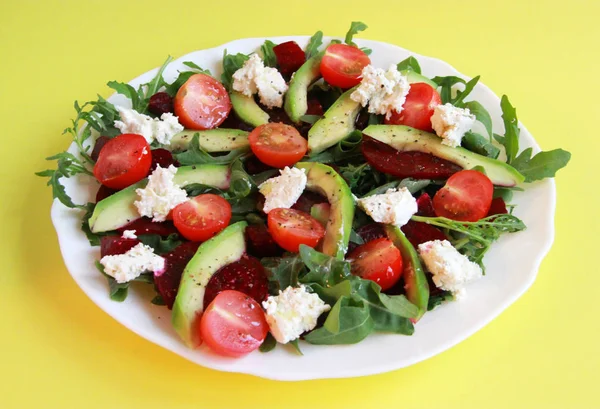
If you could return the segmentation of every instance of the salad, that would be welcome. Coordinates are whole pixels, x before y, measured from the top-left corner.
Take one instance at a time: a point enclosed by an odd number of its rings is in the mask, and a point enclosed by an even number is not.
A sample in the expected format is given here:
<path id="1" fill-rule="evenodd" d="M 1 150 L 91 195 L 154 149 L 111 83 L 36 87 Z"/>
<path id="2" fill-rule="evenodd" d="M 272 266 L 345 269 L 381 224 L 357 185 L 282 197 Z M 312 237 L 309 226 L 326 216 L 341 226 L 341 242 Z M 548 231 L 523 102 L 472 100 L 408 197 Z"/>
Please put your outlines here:
<path id="1" fill-rule="evenodd" d="M 172 327 L 191 349 L 204 343 L 217 354 L 236 357 L 286 344 L 300 352 L 299 341 L 322 345 L 358 343 L 375 331 L 411 336 L 426 312 L 467 295 L 469 284 L 485 275 L 485 254 L 502 234 L 519 232 L 527 227 L 513 212 L 512 195 L 533 182 L 552 176 L 569 162 L 570 154 L 560 149 L 533 154 L 531 147 L 520 151 L 517 112 L 505 95 L 500 101 L 505 134 L 492 133 L 492 117 L 481 103 L 469 98 L 480 77 L 468 81 L 456 76 L 425 77 L 415 56 L 388 67 L 372 66 L 369 49 L 358 47 L 353 38 L 367 26 L 354 21 L 343 41 L 333 40 L 324 45 L 322 31 L 311 37 L 305 50 L 293 41 L 278 44 L 268 41 L 248 54 L 224 54 L 219 77 L 202 67 L 202 61 L 187 61 L 172 83 L 163 76 L 172 59 L 168 58 L 151 81 L 137 88 L 113 80 L 107 85 L 129 100 L 127 105 L 113 105 L 102 97 L 84 104 L 74 103 L 77 115 L 65 132 L 72 137 L 78 153 L 63 152 L 48 158 L 58 165 L 37 174 L 47 178 L 55 199 L 82 214 L 81 228 L 92 246 L 99 246 L 98 273 L 106 277 L 109 298 L 117 302 L 125 300 L 132 282 L 149 283 L 157 292 L 151 302 L 172 310 Z M 93 178 L 100 184 L 94 202 L 79 205 L 70 198 L 60 180 L 78 175 Z"/>

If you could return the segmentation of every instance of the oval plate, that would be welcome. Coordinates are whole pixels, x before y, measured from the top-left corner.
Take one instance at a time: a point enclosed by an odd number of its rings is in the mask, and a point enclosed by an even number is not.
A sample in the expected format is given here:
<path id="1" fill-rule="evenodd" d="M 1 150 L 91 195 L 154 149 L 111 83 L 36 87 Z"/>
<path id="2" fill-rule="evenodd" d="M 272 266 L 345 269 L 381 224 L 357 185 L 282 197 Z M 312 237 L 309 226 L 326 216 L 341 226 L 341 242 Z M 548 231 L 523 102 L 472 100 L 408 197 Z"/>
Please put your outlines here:
<path id="1" fill-rule="evenodd" d="M 276 380 L 299 380 L 352 377 L 381 373 L 405 367 L 434 356 L 464 340 L 487 324 L 523 294 L 533 283 L 542 260 L 551 247 L 554 234 L 555 188 L 554 181 L 550 179 L 527 186 L 527 191 L 516 194 L 513 201 L 516 205 L 515 214 L 525 222 L 528 228 L 523 232 L 503 236 L 486 255 L 487 276 L 468 287 L 468 296 L 463 300 L 446 304 L 427 315 L 417 324 L 414 336 L 375 334 L 358 344 L 345 346 L 315 346 L 300 342 L 304 355 L 300 356 L 281 346 L 266 354 L 255 352 L 244 358 L 235 360 L 216 356 L 203 347 L 197 350 L 188 349 L 180 340 L 170 324 L 170 311 L 164 307 L 151 304 L 152 293 L 148 285 L 134 286 L 125 302 L 120 303 L 109 300 L 106 279 L 96 271 L 94 263 L 99 257 L 99 248 L 90 246 L 80 227 L 82 212 L 68 209 L 57 201 L 52 204 L 51 215 L 58 237 L 62 255 L 68 270 L 76 282 L 92 301 L 123 325 L 139 335 L 197 364 L 218 370 L 245 373 Z M 454 75 L 468 79 L 446 63 L 437 59 L 421 56 L 394 45 L 374 41 L 362 40 L 359 46 L 372 48 L 371 60 L 375 66 L 386 68 L 412 55 L 417 57 L 426 77 Z M 185 61 L 192 61 L 220 76 L 222 56 L 225 49 L 230 53 L 249 53 L 258 49 L 266 38 L 253 38 L 234 41 L 215 48 L 190 53 L 171 63 L 164 75 L 167 82 L 173 81 Z M 503 133 L 499 98 L 488 88 L 479 82 L 469 97 L 482 103 L 491 114 L 494 122 L 494 132 Z M 92 201 L 98 186 L 95 181 L 84 177 L 61 179 L 68 193 L 77 204 Z M 539 147 L 529 132 L 521 124 L 521 145 L 539 151 Z M 135 87 L 152 79 L 158 68 L 137 77 L 129 83 Z M 294 40 L 302 46 L 307 44 L 308 36 L 269 38 L 277 43 Z M 119 95 L 113 95 L 108 101 L 128 106 L 128 100 Z M 69 150 L 75 154 L 76 148 L 72 144 Z"/>

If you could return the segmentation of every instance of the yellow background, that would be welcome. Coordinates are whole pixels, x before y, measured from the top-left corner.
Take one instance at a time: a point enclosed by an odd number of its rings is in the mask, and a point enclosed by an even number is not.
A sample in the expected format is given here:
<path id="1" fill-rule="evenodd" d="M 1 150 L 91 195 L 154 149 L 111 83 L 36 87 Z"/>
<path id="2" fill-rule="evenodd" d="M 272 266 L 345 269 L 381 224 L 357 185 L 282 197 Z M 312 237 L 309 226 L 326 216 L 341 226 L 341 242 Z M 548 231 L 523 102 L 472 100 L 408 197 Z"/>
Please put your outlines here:
<path id="1" fill-rule="evenodd" d="M 599 71 L 600 9 L 598 0 L 542 1 L 524 0 L 330 1 L 83 1 L 2 1 L 0 6 L 1 242 L 0 297 L 0 408 L 177 408 L 181 407 L 264 408 L 559 408 L 600 408 L 597 380 L 600 364 L 598 351 L 600 290 L 598 286 L 598 163 Z M 70 140 L 61 134 L 73 115 L 72 103 L 111 94 L 104 83 L 112 79 L 126 81 L 162 63 L 167 54 L 177 56 L 242 37 L 311 34 L 320 28 L 330 35 L 344 35 L 351 20 L 362 20 L 371 27 L 361 37 L 395 43 L 421 54 L 439 57 L 469 76 L 482 75 L 482 81 L 499 94 L 507 93 L 524 123 L 545 149 L 561 147 L 572 152 L 574 160 L 557 176 L 558 196 L 555 243 L 531 289 L 490 325 L 461 344 L 429 360 L 400 371 L 356 379 L 282 383 L 203 369 L 134 335 L 99 309 L 79 290 L 64 267 L 49 216 L 51 193 L 32 172 L 47 168 L 43 158 L 65 149 Z"/>

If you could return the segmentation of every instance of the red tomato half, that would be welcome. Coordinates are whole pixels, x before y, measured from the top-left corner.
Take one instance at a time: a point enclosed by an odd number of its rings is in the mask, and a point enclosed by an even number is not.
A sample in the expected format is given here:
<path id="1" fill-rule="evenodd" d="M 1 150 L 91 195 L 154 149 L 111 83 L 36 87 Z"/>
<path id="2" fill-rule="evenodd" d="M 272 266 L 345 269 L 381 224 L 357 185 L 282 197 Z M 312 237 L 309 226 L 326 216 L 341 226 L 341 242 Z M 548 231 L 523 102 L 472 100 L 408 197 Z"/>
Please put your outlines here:
<path id="1" fill-rule="evenodd" d="M 381 238 L 366 243 L 358 247 L 349 254 L 347 259 L 351 261 L 352 267 L 352 274 L 359 276 L 365 279 L 371 280 L 380 285 L 383 291 L 387 290 L 395 285 L 401 277 L 403 264 L 401 253 L 391 240 L 385 238 Z"/>
<path id="2" fill-rule="evenodd" d="M 215 353 L 226 356 L 239 357 L 256 350 L 263 343 L 268 331 L 268 327 L 262 307 L 252 298 L 238 291 L 232 290 L 226 290 L 219 293 L 204 312 L 200 322 L 200 337 Z"/>
<path id="3" fill-rule="evenodd" d="M 151 150 L 149 145 L 145 138 L 141 135 L 133 134 L 121 134 L 108 141 L 101 149 L 96 163 L 93 170 L 94 175 L 101 184 L 113 189 L 122 189 L 131 185 L 146 177 L 152 161 Z"/>
<path id="4" fill-rule="evenodd" d="M 210 75 L 202 74 L 195 74 L 190 77 L 178 91 L 174 100 L 174 108 L 175 114 L 178 118 L 180 123 L 187 128 L 199 130 L 203 130 L 215 128 L 223 122 L 227 117 L 232 107 L 229 96 L 224 86 L 217 80 Z"/>
<path id="5" fill-rule="evenodd" d="M 191 241 L 205 241 L 212 237 L 225 228 L 229 223 L 232 214 L 229 202 L 220 196 L 213 194 L 203 194 L 193 198 L 186 202 L 180 204 L 172 210 L 173 222 L 178 231 L 187 239 Z"/>
<path id="6" fill-rule="evenodd" d="M 293 165 L 297 162 L 306 154 L 308 147 L 307 142 L 294 127 L 281 123 L 267 123 L 256 128 L 249 134 L 248 139 L 252 151 L 261 162 L 270 166 L 280 168 Z"/>
<path id="7" fill-rule="evenodd" d="M 432 132 L 431 118 L 437 105 L 441 104 L 441 98 L 439 93 L 432 87 L 428 84 L 424 83 L 415 83 L 410 85 L 410 90 L 403 105 L 403 109 L 400 113 L 393 111 L 391 117 L 385 120 L 385 124 L 404 125 L 419 129 L 428 132 Z"/>
<path id="8" fill-rule="evenodd" d="M 491 205 L 493 196 L 493 184 L 487 176 L 480 172 L 473 170 L 463 170 L 451 176 L 447 181 L 444 187 L 439 190 L 435 195 L 433 199 L 433 205 L 436 215 L 459 221 L 475 222 L 479 220 L 487 215 Z"/>
<path id="9" fill-rule="evenodd" d="M 325 234 L 325 229 L 319 222 L 307 213 L 293 209 L 278 208 L 270 211 L 268 215 L 268 228 L 271 235 L 277 244 L 284 249 L 291 252 L 298 252 L 300 244 L 304 244 L 314 248 L 319 242 Z"/>
<path id="10" fill-rule="evenodd" d="M 356 47 L 344 44 L 333 44 L 328 47 L 320 63 L 320 71 L 325 81 L 331 85 L 343 88 L 350 88 L 360 83 L 360 78 L 363 68 L 371 63 L 370 59 L 363 51 Z"/>

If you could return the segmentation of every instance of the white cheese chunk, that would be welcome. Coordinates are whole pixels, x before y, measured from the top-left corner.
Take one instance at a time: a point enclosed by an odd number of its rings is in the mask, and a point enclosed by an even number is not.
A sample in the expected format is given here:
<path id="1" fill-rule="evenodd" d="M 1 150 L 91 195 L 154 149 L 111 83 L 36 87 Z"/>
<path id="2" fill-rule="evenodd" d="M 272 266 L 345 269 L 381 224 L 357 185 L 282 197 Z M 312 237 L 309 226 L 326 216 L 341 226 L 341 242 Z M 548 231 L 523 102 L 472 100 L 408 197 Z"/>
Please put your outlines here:
<path id="1" fill-rule="evenodd" d="M 359 207 L 365 211 L 376 222 L 395 225 L 399 227 L 405 225 L 418 210 L 417 202 L 408 189 L 404 187 L 400 189 L 388 189 L 386 193 L 373 195 L 357 200 Z"/>
<path id="2" fill-rule="evenodd" d="M 319 298 L 317 294 L 307 292 L 305 285 L 298 288 L 289 287 L 282 291 L 276 296 L 270 296 L 262 304 L 266 312 L 266 319 L 270 327 L 270 331 L 277 341 L 284 344 L 299 338 L 302 333 L 312 330 L 316 327 L 318 317 L 323 313 L 330 310 L 332 308 Z"/>
<path id="3" fill-rule="evenodd" d="M 433 276 L 433 281 L 438 288 L 452 292 L 456 299 L 464 298 L 466 284 L 478 278 L 482 277 L 482 270 L 479 265 L 471 261 L 452 246 L 450 242 L 446 240 L 436 240 L 423 243 L 418 246 L 418 250 L 419 254 L 426 266 Z"/>
<path id="4" fill-rule="evenodd" d="M 124 230 L 122 234 L 122 238 L 127 239 L 137 239 L 136 231 L 134 230 Z"/>
<path id="5" fill-rule="evenodd" d="M 172 165 L 167 168 L 162 168 L 159 164 L 154 171 L 148 178 L 148 182 L 145 188 L 139 188 L 135 190 L 139 199 L 133 203 L 141 216 L 152 217 L 153 221 L 158 222 L 165 221 L 170 211 L 178 205 L 188 200 L 186 191 L 180 188 L 174 181 L 174 176 L 178 169 Z"/>
<path id="6" fill-rule="evenodd" d="M 367 65 L 362 71 L 362 79 L 360 84 L 356 90 L 350 95 L 351 99 L 359 103 L 364 107 L 368 105 L 368 113 L 384 115 L 389 118 L 393 111 L 401 112 L 410 89 L 410 85 L 406 76 L 402 75 L 397 69 L 396 65 L 393 65 L 386 71 L 376 68 L 371 65 Z"/>
<path id="7" fill-rule="evenodd" d="M 442 137 L 442 144 L 453 147 L 459 147 L 465 133 L 470 130 L 474 123 L 476 118 L 470 112 L 468 108 L 458 108 L 449 103 L 435 107 L 431 120 L 432 127 L 438 136 Z"/>
<path id="8" fill-rule="evenodd" d="M 307 181 L 307 177 L 304 169 L 286 167 L 280 171 L 280 176 L 274 177 L 267 180 L 259 186 L 259 190 L 265 197 L 265 202 L 263 210 L 267 214 L 272 210 L 278 208 L 289 208 L 296 203 L 306 186 Z"/>
<path id="9" fill-rule="evenodd" d="M 288 88 L 284 79 L 277 69 L 270 67 L 266 67 L 260 57 L 256 54 L 252 54 L 242 67 L 233 74 L 233 82 L 232 86 L 234 90 L 240 92 L 249 97 L 258 93 L 261 103 L 269 108 L 280 107 L 283 105 L 283 97 Z"/>
<path id="10" fill-rule="evenodd" d="M 128 109 L 120 106 L 115 106 L 119 114 L 121 121 L 114 121 L 114 126 L 119 129 L 122 133 L 130 133 L 142 135 L 150 144 L 155 140 L 164 145 L 168 145 L 174 135 L 182 131 L 185 128 L 178 122 L 178 118 L 171 113 L 163 113 L 160 119 L 151 117 L 140 113 L 132 109 Z"/>
<path id="11" fill-rule="evenodd" d="M 164 269 L 165 265 L 165 259 L 153 253 L 152 248 L 139 242 L 138 244 L 125 253 L 117 255 L 108 255 L 103 257 L 100 261 L 104 268 L 104 272 L 115 279 L 119 283 L 124 283 L 133 280 L 145 272 L 149 271 L 157 273 L 161 273 Z"/>

